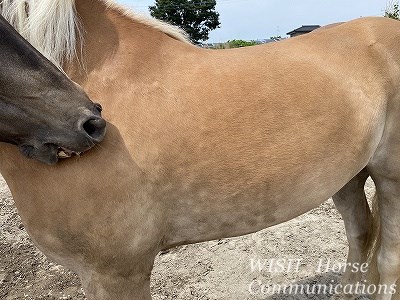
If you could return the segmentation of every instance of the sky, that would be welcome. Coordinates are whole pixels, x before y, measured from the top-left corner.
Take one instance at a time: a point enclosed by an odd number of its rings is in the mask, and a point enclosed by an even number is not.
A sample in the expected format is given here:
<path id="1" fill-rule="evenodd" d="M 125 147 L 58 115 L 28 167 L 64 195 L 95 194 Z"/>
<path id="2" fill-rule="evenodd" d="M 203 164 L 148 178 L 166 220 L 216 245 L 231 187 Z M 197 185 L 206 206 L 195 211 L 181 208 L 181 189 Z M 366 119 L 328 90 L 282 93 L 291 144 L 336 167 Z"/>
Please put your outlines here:
<path id="1" fill-rule="evenodd" d="M 332 23 L 346 21 L 360 17 L 373 16 L 382 16 L 386 6 L 386 0 L 278 0 L 217 0 L 216 10 L 220 13 L 220 28 L 210 32 L 210 37 L 208 42 L 223 42 L 234 39 L 252 40 L 269 38 L 272 36 L 280 36 L 285 37 L 287 32 L 304 25 L 326 25 Z M 148 6 L 154 4 L 155 0 L 116 0 L 116 1 L 129 7 L 138 12 L 149 14 L 148 10 Z"/>

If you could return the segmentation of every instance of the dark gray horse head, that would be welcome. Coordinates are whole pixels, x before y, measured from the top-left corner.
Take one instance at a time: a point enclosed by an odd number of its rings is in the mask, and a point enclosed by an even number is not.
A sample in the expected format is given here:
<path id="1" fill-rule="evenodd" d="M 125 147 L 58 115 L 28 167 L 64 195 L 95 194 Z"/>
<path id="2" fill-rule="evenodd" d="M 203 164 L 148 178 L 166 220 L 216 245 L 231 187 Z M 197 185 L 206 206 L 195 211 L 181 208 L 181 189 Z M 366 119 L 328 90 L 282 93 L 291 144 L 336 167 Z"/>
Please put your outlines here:
<path id="1" fill-rule="evenodd" d="M 15 31 L 4 18 L 0 16 L 0 142 L 10 143 L 18 146 L 22 153 L 28 157 L 33 158 L 48 164 L 53 164 L 57 162 L 59 157 L 64 157 L 87 150 L 104 138 L 106 122 L 101 118 L 101 106 L 90 101 L 81 88 L 66 77 L 62 72 L 43 56 Z"/>

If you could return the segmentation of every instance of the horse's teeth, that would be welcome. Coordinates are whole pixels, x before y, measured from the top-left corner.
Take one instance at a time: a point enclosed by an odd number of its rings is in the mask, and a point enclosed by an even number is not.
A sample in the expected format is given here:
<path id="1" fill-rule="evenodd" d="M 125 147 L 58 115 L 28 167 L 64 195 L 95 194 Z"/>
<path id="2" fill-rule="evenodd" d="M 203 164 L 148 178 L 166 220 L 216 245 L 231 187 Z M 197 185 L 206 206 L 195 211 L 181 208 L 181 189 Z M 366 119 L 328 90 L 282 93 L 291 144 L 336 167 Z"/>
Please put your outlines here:
<path id="1" fill-rule="evenodd" d="M 58 152 L 58 157 L 63 158 L 67 158 L 71 156 L 69 155 L 63 151 L 62 150 Z"/>

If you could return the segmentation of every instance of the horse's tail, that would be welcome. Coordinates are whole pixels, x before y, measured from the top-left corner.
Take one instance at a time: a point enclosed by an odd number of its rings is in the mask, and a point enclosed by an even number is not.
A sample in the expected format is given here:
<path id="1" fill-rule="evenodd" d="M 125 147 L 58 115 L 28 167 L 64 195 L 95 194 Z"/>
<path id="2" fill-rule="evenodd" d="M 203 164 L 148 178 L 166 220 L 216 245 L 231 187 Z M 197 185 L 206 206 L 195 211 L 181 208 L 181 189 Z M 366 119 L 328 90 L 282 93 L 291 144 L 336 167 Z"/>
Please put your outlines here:
<path id="1" fill-rule="evenodd" d="M 377 266 L 377 255 L 380 245 L 381 238 L 380 233 L 380 218 L 378 193 L 376 191 L 371 201 L 372 222 L 368 239 L 368 243 L 366 249 L 367 260 L 368 266 L 368 271 L 365 275 L 368 284 L 373 284 L 375 285 L 379 284 L 379 274 Z"/>

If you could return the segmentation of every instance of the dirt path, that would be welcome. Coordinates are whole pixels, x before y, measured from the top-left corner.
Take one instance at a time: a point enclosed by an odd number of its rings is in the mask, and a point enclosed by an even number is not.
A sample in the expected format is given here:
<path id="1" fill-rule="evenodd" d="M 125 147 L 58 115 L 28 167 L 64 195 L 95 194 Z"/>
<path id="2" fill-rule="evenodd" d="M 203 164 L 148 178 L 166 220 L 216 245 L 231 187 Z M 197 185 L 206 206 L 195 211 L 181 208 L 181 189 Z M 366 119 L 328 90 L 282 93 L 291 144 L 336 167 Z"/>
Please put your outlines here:
<path id="1" fill-rule="evenodd" d="M 221 299 L 239 300 L 250 299 L 340 299 L 339 296 L 328 293 L 316 295 L 312 293 L 293 296 L 282 294 L 270 294 L 267 290 L 261 291 L 262 286 L 295 283 L 304 285 L 315 284 L 335 285 L 340 279 L 340 273 L 325 272 L 328 258 L 333 263 L 345 262 L 347 247 L 343 224 L 330 199 L 316 209 L 289 222 L 247 236 L 180 247 L 158 256 L 152 276 L 152 291 L 154 300 L 169 299 L 192 300 Z M 51 262 L 33 246 L 22 225 L 13 203 L 11 195 L 3 179 L 0 177 L 0 299 L 86 299 L 75 274 Z M 268 267 L 273 259 L 301 259 L 297 269 L 292 268 L 292 272 L 269 272 Z M 261 271 L 252 269 L 260 259 L 267 268 Z M 373 193 L 372 185 L 370 181 L 367 188 L 368 195 Z M 318 274 L 318 267 L 321 263 L 324 268 Z"/>

